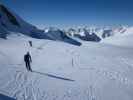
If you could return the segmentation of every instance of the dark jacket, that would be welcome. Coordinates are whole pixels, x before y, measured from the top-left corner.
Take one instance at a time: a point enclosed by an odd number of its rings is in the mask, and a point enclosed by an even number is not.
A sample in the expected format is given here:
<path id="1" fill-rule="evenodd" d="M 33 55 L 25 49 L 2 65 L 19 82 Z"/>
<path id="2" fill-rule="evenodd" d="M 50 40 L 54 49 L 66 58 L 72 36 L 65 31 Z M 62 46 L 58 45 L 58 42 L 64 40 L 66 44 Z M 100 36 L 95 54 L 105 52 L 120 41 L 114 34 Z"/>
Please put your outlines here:
<path id="1" fill-rule="evenodd" d="M 25 56 L 24 54 L 24 61 L 27 62 L 32 62 L 32 60 L 30 54 L 26 54 Z"/>

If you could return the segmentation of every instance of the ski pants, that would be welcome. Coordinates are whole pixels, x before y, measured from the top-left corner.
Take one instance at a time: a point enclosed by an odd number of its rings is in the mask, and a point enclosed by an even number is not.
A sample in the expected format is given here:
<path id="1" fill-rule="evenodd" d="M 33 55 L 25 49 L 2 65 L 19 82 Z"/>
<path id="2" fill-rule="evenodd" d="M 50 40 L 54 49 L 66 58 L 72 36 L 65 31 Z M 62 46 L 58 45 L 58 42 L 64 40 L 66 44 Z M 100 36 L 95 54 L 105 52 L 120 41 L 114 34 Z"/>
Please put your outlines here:
<path id="1" fill-rule="evenodd" d="M 30 62 L 25 62 L 27 70 L 30 71 L 32 71 L 31 67 Z"/>

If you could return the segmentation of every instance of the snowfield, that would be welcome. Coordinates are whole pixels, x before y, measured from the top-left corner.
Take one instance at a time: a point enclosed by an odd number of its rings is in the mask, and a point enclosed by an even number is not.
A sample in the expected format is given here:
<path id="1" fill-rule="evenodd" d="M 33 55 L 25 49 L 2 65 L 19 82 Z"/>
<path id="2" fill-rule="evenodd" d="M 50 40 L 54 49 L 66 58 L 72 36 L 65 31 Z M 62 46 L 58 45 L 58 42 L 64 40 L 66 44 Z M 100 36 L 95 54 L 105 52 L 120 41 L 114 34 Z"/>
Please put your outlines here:
<path id="1" fill-rule="evenodd" d="M 126 33 L 121 34 L 117 34 L 114 36 L 103 39 L 101 42 L 114 45 L 125 47 L 129 48 L 133 48 L 133 43 L 132 45 L 133 41 L 132 37 L 133 39 L 133 33 L 132 35 L 133 31 L 129 33 L 128 32 Z"/>
<path id="2" fill-rule="evenodd" d="M 114 28 L 100 28 L 92 27 L 77 28 L 75 29 L 71 28 L 67 30 L 63 30 L 56 28 L 49 28 L 42 30 L 39 29 L 23 20 L 23 19 L 2 4 L 0 4 L 0 100 L 133 100 L 133 42 L 133 27 L 124 27 L 122 26 Z M 33 72 L 27 72 L 24 61 L 24 55 L 28 50 L 32 57 L 32 66 Z M 33 41 L 33 47 L 29 47 L 29 41 Z M 88 42 L 90 41 L 96 41 L 94 42 Z"/>
<path id="3" fill-rule="evenodd" d="M 76 46 L 65 43 L 48 40 L 44 40 L 34 39 L 20 34 L 20 36 L 13 34 L 8 36 L 8 40 L 0 39 L 0 94 L 8 96 L 17 100 L 133 100 L 133 52 L 132 48 L 125 46 L 119 46 L 107 44 L 104 42 L 101 43 L 85 42 L 82 41 L 82 46 Z M 30 51 L 33 61 L 32 66 L 33 72 L 27 72 L 23 59 L 24 54 L 28 51 Z M 28 43 L 30 39 L 33 43 L 33 47 L 30 47 Z M 0 100 L 2 98 L 0 95 Z"/>

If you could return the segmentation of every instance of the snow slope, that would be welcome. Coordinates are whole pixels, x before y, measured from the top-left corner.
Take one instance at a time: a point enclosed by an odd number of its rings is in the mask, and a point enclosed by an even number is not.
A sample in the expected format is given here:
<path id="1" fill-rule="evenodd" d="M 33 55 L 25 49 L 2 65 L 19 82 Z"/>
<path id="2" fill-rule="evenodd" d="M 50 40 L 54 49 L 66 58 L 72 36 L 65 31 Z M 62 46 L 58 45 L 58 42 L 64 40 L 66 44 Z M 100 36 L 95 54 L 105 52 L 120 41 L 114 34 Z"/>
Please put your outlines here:
<path id="1" fill-rule="evenodd" d="M 50 27 L 48 28 L 47 28 L 44 30 L 45 34 L 51 38 L 53 40 L 57 41 L 61 41 L 71 44 L 79 46 L 82 45 L 80 42 L 67 35 L 64 31 L 54 27 Z"/>
<path id="2" fill-rule="evenodd" d="M 126 29 L 125 30 L 123 33 L 118 33 L 113 36 L 103 39 L 101 42 L 104 43 L 115 45 L 124 47 L 133 48 L 133 44 L 132 46 L 133 40 L 133 27 L 129 27 Z"/>
<path id="3" fill-rule="evenodd" d="M 40 35 L 42 39 L 43 38 L 49 38 L 46 36 L 42 35 L 41 36 L 42 31 L 38 29 L 34 26 L 28 23 L 21 18 L 12 11 L 2 4 L 0 4 L 0 29 L 2 29 L 0 32 L 1 33 L 5 34 L 5 30 L 7 35 L 8 34 L 10 33 L 8 32 L 20 32 L 27 35 L 34 37 L 36 36 L 36 38 L 40 38 Z"/>
<path id="4" fill-rule="evenodd" d="M 2 4 L 0 4 L 0 38 L 6 38 L 8 34 L 11 34 L 12 32 L 18 34 L 16 33 L 21 33 L 25 35 L 27 35 L 34 38 L 42 39 L 57 40 L 65 42 L 71 44 L 79 46 L 81 45 L 81 43 L 67 36 L 63 31 L 59 30 L 50 30 L 49 32 L 45 32 L 42 30 L 41 30 L 30 24 L 25 21 L 13 12 Z"/>
<path id="5" fill-rule="evenodd" d="M 102 42 L 107 43 L 105 44 L 110 44 L 119 46 L 126 47 L 133 48 L 133 44 L 132 46 L 133 40 L 133 34 L 129 34 L 131 35 L 122 35 L 111 37 L 108 38 L 103 40 Z"/>
<path id="6" fill-rule="evenodd" d="M 115 46 L 102 43 L 82 42 L 83 45 L 79 47 L 59 42 L 48 40 L 41 40 L 35 39 L 22 35 L 18 36 L 13 34 L 8 37 L 8 40 L 0 39 L 0 94 L 2 94 L 18 100 L 133 100 L 133 54 L 133 50 L 128 48 L 124 47 Z M 23 56 L 28 50 L 31 53 L 33 62 L 32 65 L 33 73 L 26 71 L 25 66 L 23 60 Z M 33 41 L 33 48 L 29 47 L 28 43 L 29 39 Z"/>

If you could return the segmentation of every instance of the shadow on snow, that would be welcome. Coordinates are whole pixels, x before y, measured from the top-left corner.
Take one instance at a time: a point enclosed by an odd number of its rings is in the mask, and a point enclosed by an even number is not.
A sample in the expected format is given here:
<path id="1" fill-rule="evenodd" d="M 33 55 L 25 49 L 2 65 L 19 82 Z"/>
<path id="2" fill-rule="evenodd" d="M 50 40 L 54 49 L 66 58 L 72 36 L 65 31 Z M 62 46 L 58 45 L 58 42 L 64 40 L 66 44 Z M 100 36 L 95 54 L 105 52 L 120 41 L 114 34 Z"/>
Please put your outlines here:
<path id="1" fill-rule="evenodd" d="M 15 99 L 2 94 L 0 94 L 0 100 L 17 100 Z"/>
<path id="2" fill-rule="evenodd" d="M 35 71 L 32 72 L 42 75 L 48 76 L 49 77 L 58 79 L 68 81 L 76 81 L 68 78 L 67 78 L 54 75 L 46 73 L 39 72 Z"/>

